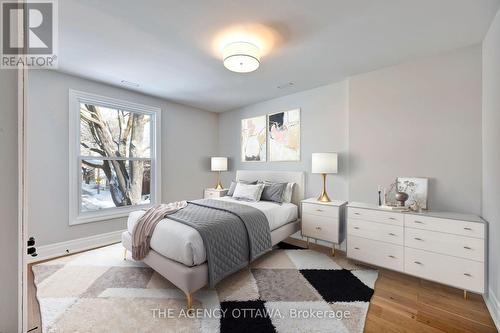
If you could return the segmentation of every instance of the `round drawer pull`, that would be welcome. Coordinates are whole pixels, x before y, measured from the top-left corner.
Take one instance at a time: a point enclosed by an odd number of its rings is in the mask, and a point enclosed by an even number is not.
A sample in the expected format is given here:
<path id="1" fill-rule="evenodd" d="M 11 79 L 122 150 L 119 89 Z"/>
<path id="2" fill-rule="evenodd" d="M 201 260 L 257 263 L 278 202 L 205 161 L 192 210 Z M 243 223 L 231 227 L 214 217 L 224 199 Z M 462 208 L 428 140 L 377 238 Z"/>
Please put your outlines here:
<path id="1" fill-rule="evenodd" d="M 418 241 L 423 241 L 423 239 L 417 237 L 413 238 Z"/>
<path id="2" fill-rule="evenodd" d="M 472 248 L 467 246 L 464 246 L 464 249 L 471 250 L 472 250 Z"/>
<path id="3" fill-rule="evenodd" d="M 354 215 L 362 215 L 359 213 L 355 212 Z"/>
<path id="4" fill-rule="evenodd" d="M 472 277 L 472 275 L 468 273 L 464 273 L 464 276 L 471 277 Z"/>
<path id="5" fill-rule="evenodd" d="M 472 228 L 466 227 L 463 228 L 465 229 L 463 230 L 472 231 Z"/>
<path id="6" fill-rule="evenodd" d="M 392 217 L 387 218 L 390 220 L 396 220 L 396 218 Z"/>
<path id="7" fill-rule="evenodd" d="M 422 263 L 418 261 L 414 261 L 415 264 L 422 265 Z"/>
<path id="8" fill-rule="evenodd" d="M 318 226 L 317 228 L 316 226 L 316 230 L 321 230 L 322 228 Z"/>
<path id="9" fill-rule="evenodd" d="M 414 223 L 419 224 L 424 224 L 424 222 L 416 220 L 415 219 Z"/>
<path id="10" fill-rule="evenodd" d="M 354 247 L 355 250 L 360 250 L 360 248 L 358 247 Z"/>
<path id="11" fill-rule="evenodd" d="M 396 257 L 392 255 L 388 255 L 389 258 L 396 259 Z"/>
<path id="12" fill-rule="evenodd" d="M 355 225 L 354 229 L 359 230 L 360 228 L 356 226 Z"/>
<path id="13" fill-rule="evenodd" d="M 316 209 L 317 212 L 323 212 L 323 210 L 321 209 Z"/>
<path id="14" fill-rule="evenodd" d="M 395 236 L 397 235 L 393 233 L 389 233 L 390 236 Z"/>

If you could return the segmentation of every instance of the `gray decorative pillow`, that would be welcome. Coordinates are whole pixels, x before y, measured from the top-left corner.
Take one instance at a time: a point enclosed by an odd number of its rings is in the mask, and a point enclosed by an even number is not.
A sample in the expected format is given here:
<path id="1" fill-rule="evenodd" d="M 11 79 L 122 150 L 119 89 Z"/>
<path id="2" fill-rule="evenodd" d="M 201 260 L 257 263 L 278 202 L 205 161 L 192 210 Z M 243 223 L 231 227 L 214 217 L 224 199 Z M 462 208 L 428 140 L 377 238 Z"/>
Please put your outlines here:
<path id="1" fill-rule="evenodd" d="M 227 194 L 227 196 L 233 196 L 235 188 L 236 188 L 237 183 L 236 181 L 231 181 L 231 184 Z M 249 181 L 241 180 L 237 182 L 245 184 L 252 185 L 256 185 L 257 183 L 257 181 Z"/>
<path id="2" fill-rule="evenodd" d="M 265 181 L 264 184 L 264 188 L 261 196 L 261 200 L 264 201 L 269 201 L 276 202 L 281 204 L 283 201 L 283 194 L 286 188 L 287 184 L 288 183 L 276 183 Z"/>
<path id="3" fill-rule="evenodd" d="M 254 202 L 258 202 L 260 199 L 264 186 L 262 183 L 254 185 L 245 184 L 240 182 L 238 182 L 235 189 L 233 196 L 233 198 L 245 200 Z"/>

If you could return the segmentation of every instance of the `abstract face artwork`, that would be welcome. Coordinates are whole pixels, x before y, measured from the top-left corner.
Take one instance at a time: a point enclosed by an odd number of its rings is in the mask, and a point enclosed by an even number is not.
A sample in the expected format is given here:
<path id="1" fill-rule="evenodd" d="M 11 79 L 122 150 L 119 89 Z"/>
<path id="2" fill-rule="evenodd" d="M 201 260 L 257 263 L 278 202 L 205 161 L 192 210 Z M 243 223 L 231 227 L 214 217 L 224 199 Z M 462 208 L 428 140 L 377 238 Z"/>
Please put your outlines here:
<path id="1" fill-rule="evenodd" d="M 241 146 L 242 162 L 253 162 L 266 161 L 266 143 L 267 139 L 266 132 L 266 116 L 253 117 L 255 118 L 242 119 L 241 128 Z"/>
<path id="2" fill-rule="evenodd" d="M 268 115 L 269 148 L 269 157 L 270 161 L 300 161 L 300 109 L 291 110 Z"/>

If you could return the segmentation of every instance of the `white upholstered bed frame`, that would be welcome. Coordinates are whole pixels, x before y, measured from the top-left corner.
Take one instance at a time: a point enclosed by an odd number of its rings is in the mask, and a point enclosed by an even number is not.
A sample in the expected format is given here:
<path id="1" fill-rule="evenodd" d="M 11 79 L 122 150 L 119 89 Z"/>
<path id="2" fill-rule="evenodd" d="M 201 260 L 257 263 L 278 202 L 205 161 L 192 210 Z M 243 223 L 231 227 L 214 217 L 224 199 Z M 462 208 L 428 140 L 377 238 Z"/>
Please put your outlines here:
<path id="1" fill-rule="evenodd" d="M 187 305 L 188 309 L 192 307 L 192 296 L 194 292 L 202 288 L 208 284 L 208 268 L 207 263 L 195 266 L 187 266 L 166 257 L 151 249 L 146 257 L 142 261 L 175 285 L 185 293 L 187 298 Z M 273 246 L 300 230 L 300 201 L 304 199 L 304 172 L 284 171 L 262 171 L 238 170 L 236 174 L 236 180 L 266 180 L 276 182 L 294 182 L 295 184 L 291 201 L 299 207 L 299 218 L 295 221 L 286 224 L 276 229 L 271 232 L 271 238 Z M 122 235 L 122 244 L 125 249 L 125 260 L 127 251 L 131 251 L 131 234 L 126 230 Z"/>

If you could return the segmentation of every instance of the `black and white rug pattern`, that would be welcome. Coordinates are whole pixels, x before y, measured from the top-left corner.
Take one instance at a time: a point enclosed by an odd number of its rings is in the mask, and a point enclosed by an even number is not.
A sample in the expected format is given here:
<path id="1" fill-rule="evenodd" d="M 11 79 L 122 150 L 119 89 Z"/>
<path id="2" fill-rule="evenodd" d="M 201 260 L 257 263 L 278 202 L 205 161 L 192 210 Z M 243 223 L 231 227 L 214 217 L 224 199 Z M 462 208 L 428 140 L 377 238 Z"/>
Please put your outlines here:
<path id="1" fill-rule="evenodd" d="M 358 266 L 341 256 L 333 257 L 311 250 L 280 243 L 274 250 L 260 258 L 248 267 L 230 276 L 218 284 L 215 289 L 204 288 L 194 294 L 194 310 L 188 315 L 186 311 L 185 295 L 172 284 L 150 268 L 129 258 L 125 262 L 121 257 L 123 248 L 118 244 L 38 264 L 33 267 L 44 332 L 224 332 L 338 332 L 355 333 L 363 331 L 369 304 L 378 275 L 377 271 Z"/>
<path id="2" fill-rule="evenodd" d="M 280 243 L 273 253 L 254 263 L 249 270 L 255 281 L 256 294 L 246 295 L 248 299 L 233 299 L 236 295 L 220 302 L 221 309 L 227 314 L 221 320 L 220 332 L 363 332 L 368 306 L 374 291 L 374 285 L 378 275 L 376 270 L 361 269 L 346 260 L 337 260 L 324 254 L 284 243 Z"/>

